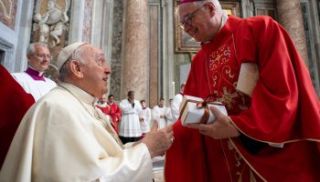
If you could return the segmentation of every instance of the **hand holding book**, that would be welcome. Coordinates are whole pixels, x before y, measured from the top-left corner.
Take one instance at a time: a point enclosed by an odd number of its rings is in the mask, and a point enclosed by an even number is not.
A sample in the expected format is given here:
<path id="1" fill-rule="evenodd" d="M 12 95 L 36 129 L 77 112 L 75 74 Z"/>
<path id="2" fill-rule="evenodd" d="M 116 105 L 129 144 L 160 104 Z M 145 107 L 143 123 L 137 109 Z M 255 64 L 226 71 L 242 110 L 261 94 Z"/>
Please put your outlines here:
<path id="1" fill-rule="evenodd" d="M 227 112 L 225 106 L 218 102 L 207 102 L 202 99 L 202 98 L 191 96 L 185 95 L 181 104 L 180 111 L 181 118 L 180 116 L 180 118 L 183 126 L 184 125 L 198 123 L 210 123 L 214 121 L 215 119 L 215 115 L 211 113 L 209 107 L 215 107 L 220 110 L 220 111 L 226 115 L 227 115 Z"/>
<path id="2" fill-rule="evenodd" d="M 223 139 L 232 137 L 236 137 L 240 135 L 239 131 L 236 128 L 233 124 L 230 118 L 219 110 L 218 108 L 214 107 L 209 107 L 210 111 L 212 112 L 215 117 L 214 122 L 213 122 L 206 124 L 187 124 L 186 127 L 197 129 L 198 129 L 201 134 L 211 137 L 215 139 Z"/>
<path id="3" fill-rule="evenodd" d="M 234 127 L 230 118 L 227 114 L 226 108 L 223 104 L 215 102 L 205 102 L 202 98 L 191 96 L 185 95 L 181 104 L 180 113 L 180 118 L 183 125 L 191 128 L 198 129 L 200 133 L 211 137 L 217 139 L 239 136 L 238 130 Z"/>

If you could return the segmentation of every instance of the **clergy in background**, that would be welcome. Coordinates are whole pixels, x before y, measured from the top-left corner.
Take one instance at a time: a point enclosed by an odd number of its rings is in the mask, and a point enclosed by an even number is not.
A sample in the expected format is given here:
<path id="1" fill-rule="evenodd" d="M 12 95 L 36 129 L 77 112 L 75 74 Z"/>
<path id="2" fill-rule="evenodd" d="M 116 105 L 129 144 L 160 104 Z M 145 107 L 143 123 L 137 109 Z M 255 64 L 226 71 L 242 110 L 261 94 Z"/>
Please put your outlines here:
<path id="1" fill-rule="evenodd" d="M 105 101 L 105 97 L 101 98 L 97 103 L 97 107 L 104 113 L 110 117 L 112 126 L 117 133 L 119 133 L 119 125 L 121 117 L 121 110 L 117 103 L 114 100 L 114 95 L 110 94 L 109 95 L 107 101 Z"/>
<path id="2" fill-rule="evenodd" d="M 26 71 L 19 73 L 14 73 L 12 74 L 13 76 L 19 84 L 23 87 L 26 92 L 31 94 L 37 102 L 41 97 L 47 93 L 53 88 L 56 86 L 56 83 L 50 79 L 45 77 L 44 73 L 48 68 L 50 64 L 51 59 L 51 55 L 49 50 L 46 44 L 40 43 L 36 42 L 38 43 L 31 43 L 28 47 L 27 51 L 28 67 Z"/>
<path id="3" fill-rule="evenodd" d="M 150 130 L 151 124 L 152 113 L 151 115 L 151 110 L 147 105 L 146 101 L 145 100 L 141 100 L 140 103 L 141 103 L 142 109 L 140 113 L 139 112 L 140 120 L 140 124 L 141 130 L 143 134 L 144 137 Z"/>
<path id="4" fill-rule="evenodd" d="M 165 106 L 165 102 L 164 98 L 160 98 L 158 104 L 152 108 L 152 120 L 153 122 L 157 122 L 159 126 L 159 128 L 163 128 L 170 124 L 169 121 L 172 117 L 171 115 L 170 108 L 169 108 Z"/>
<path id="5" fill-rule="evenodd" d="M 179 111 L 181 103 L 183 99 L 183 95 L 185 84 L 186 83 L 184 83 L 180 85 L 180 89 L 179 93 L 175 95 L 170 106 L 172 116 L 173 120 L 174 123 L 179 117 L 180 113 L 180 111 Z"/>
<path id="6" fill-rule="evenodd" d="M 140 115 L 139 115 L 142 110 L 142 109 L 141 105 L 139 101 L 135 99 L 135 95 L 133 90 L 129 91 L 128 90 L 127 99 L 123 99 L 119 104 L 119 106 L 122 112 L 122 115 L 120 123 L 120 127 L 119 136 L 121 140 L 124 144 L 130 142 L 132 142 L 140 140 L 142 136 L 142 133 L 140 125 Z"/>
<path id="7" fill-rule="evenodd" d="M 116 181 L 123 182 L 132 181 L 139 182 L 152 180 L 152 157 L 163 155 L 172 143 L 172 128 L 169 127 L 161 130 L 154 128 L 140 142 L 122 145 L 108 118 L 95 105 L 97 99 L 102 97 L 107 90 L 107 83 L 110 72 L 110 68 L 107 64 L 102 50 L 94 47 L 90 44 L 78 42 L 65 47 L 59 54 L 57 64 L 60 74 L 61 83 L 31 107 L 25 115 L 16 133 L 0 173 L 0 181 L 11 182 L 80 181 Z"/>
<path id="8" fill-rule="evenodd" d="M 173 125 L 175 141 L 166 154 L 165 173 L 166 182 L 225 181 L 320 181 L 320 153 L 319 149 L 320 135 L 320 119 L 319 100 L 314 90 L 310 76 L 305 64 L 301 58 L 287 32 L 273 18 L 264 16 L 251 17 L 244 19 L 232 16 L 228 17 L 222 9 L 218 0 L 181 0 L 178 9 L 181 27 L 197 41 L 201 43 L 201 49 L 194 57 L 185 87 L 184 94 L 199 97 L 207 101 L 215 101 L 222 102 L 228 111 L 228 116 L 211 107 L 211 111 L 217 118 L 210 124 L 201 124 L 189 125 L 189 128 L 182 126 L 179 120 Z"/>

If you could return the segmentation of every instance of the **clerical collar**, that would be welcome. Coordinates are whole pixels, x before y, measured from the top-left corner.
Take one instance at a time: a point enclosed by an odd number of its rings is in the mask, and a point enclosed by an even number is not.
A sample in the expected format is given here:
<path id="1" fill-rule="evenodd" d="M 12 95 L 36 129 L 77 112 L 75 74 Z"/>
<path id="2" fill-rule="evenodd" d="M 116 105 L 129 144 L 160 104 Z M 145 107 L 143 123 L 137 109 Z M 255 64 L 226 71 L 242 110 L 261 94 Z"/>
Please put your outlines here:
<path id="1" fill-rule="evenodd" d="M 45 79 L 43 75 L 43 72 L 39 72 L 35 70 L 30 67 L 28 67 L 26 71 L 25 71 L 28 75 L 32 77 L 33 80 L 38 80 L 45 81 Z"/>
<path id="2" fill-rule="evenodd" d="M 60 86 L 64 88 L 73 94 L 76 98 L 89 105 L 94 105 L 97 101 L 98 99 L 94 97 L 80 88 L 74 85 L 67 83 L 63 83 L 65 82 L 61 83 L 60 82 Z"/>

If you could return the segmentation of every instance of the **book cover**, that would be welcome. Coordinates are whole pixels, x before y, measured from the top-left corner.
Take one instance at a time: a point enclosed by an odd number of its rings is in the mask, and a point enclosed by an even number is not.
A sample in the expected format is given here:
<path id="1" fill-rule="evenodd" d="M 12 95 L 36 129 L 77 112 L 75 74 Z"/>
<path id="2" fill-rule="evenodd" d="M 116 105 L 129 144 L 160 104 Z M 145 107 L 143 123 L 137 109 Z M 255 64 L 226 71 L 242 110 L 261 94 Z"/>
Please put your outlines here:
<path id="1" fill-rule="evenodd" d="M 185 95 L 182 102 L 180 106 L 180 112 L 182 125 L 192 124 L 201 123 L 210 123 L 214 122 L 215 118 L 214 114 L 210 111 L 210 107 L 215 107 L 224 114 L 227 115 L 227 111 L 224 105 L 218 102 L 205 102 L 202 98 L 191 96 Z"/>

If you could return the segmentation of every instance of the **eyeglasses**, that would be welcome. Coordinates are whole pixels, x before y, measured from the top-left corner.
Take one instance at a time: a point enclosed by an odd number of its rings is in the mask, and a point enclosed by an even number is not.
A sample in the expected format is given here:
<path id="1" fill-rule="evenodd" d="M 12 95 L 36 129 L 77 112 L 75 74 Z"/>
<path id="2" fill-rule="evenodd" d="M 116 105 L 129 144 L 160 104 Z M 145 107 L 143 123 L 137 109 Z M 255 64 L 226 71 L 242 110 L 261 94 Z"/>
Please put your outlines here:
<path id="1" fill-rule="evenodd" d="M 201 6 L 192 12 L 186 15 L 182 18 L 182 22 L 181 20 L 179 25 L 180 27 L 180 28 L 184 30 L 186 26 L 190 26 L 192 25 L 192 21 L 194 17 L 199 10 L 205 6 L 203 5 L 201 5 Z"/>
<path id="2" fill-rule="evenodd" d="M 34 54 L 35 56 L 41 59 L 47 58 L 48 59 L 52 59 L 52 56 L 49 54 Z"/>

